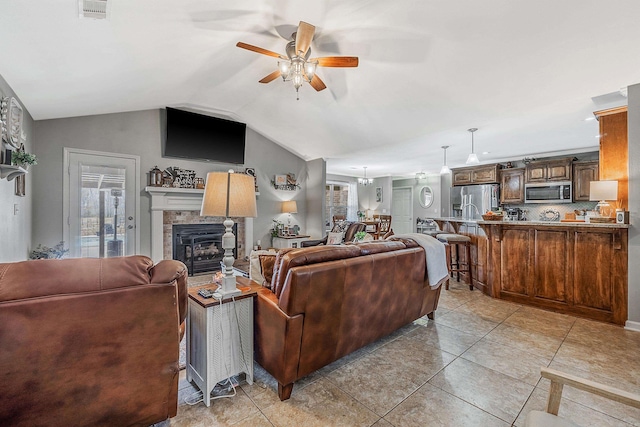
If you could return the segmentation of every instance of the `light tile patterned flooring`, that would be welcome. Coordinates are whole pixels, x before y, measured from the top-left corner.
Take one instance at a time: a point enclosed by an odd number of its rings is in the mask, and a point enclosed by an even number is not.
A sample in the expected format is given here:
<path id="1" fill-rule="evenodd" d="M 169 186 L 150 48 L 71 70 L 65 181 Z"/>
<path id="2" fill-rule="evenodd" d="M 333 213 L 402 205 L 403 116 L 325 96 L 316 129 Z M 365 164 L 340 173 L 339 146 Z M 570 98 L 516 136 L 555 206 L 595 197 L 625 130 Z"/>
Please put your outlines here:
<path id="1" fill-rule="evenodd" d="M 179 405 L 177 417 L 160 424 L 164 426 L 376 426 L 522 426 L 526 415 L 531 409 L 544 409 L 549 383 L 539 377 L 540 366 L 546 366 L 640 394 L 640 333 L 628 331 L 616 326 L 585 320 L 489 298 L 463 284 L 453 282 L 450 291 L 442 290 L 435 321 L 422 318 L 387 337 L 335 362 L 295 383 L 291 400 L 279 402 L 276 381 L 259 366 L 255 365 L 255 381 L 253 385 L 241 384 L 234 398 L 214 400 L 210 409 L 200 403 L 192 407 L 183 402 L 197 390 L 185 380 L 184 370 L 179 385 Z M 565 387 L 560 414 L 583 426 L 640 426 L 640 410 L 632 408 Z"/>

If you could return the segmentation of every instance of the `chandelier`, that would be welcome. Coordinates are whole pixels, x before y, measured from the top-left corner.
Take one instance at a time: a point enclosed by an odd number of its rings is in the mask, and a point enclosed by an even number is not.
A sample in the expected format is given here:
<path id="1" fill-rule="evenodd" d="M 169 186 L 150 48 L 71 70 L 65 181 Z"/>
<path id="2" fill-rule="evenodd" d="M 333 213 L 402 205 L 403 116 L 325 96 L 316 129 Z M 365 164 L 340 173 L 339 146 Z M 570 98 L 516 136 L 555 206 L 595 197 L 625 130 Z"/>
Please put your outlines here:
<path id="1" fill-rule="evenodd" d="M 367 167 L 363 167 L 364 169 L 364 178 L 358 178 L 358 183 L 361 185 L 366 186 L 372 184 L 373 184 L 373 179 L 369 178 L 367 178 L 366 171 Z"/>
<path id="2" fill-rule="evenodd" d="M 299 89 L 305 81 L 310 83 L 314 76 L 318 64 L 318 60 L 309 60 L 311 53 L 311 48 L 307 49 L 306 53 L 301 52 L 300 50 L 299 55 L 296 51 L 296 42 L 294 37 L 294 40 L 289 42 L 286 47 L 286 52 L 288 59 L 284 59 L 278 62 L 278 67 L 281 75 L 284 81 L 292 81 L 296 90 L 297 101 L 299 98 Z"/>

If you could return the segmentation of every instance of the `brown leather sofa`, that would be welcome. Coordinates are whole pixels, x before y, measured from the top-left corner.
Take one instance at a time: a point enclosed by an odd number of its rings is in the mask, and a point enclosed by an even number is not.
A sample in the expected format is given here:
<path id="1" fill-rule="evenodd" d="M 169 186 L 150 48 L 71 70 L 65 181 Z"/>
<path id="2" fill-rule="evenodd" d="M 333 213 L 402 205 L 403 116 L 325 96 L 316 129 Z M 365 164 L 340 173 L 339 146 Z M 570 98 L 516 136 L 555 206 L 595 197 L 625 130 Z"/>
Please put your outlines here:
<path id="1" fill-rule="evenodd" d="M 178 261 L 162 261 L 154 266 L 152 260 L 142 255 L 107 259 L 39 260 L 0 264 L 0 426 L 148 426 L 176 415 L 177 408 L 179 343 L 183 333 L 187 305 L 186 266 Z"/>
<path id="2" fill-rule="evenodd" d="M 401 327 L 425 315 L 432 319 L 438 303 L 442 283 L 428 284 L 424 249 L 412 240 L 364 242 L 356 245 L 322 246 L 280 251 L 276 257 L 270 289 L 261 289 L 256 300 L 255 319 L 255 360 L 279 382 L 278 392 L 281 400 L 289 399 L 295 381 L 344 356 L 391 333 Z"/>

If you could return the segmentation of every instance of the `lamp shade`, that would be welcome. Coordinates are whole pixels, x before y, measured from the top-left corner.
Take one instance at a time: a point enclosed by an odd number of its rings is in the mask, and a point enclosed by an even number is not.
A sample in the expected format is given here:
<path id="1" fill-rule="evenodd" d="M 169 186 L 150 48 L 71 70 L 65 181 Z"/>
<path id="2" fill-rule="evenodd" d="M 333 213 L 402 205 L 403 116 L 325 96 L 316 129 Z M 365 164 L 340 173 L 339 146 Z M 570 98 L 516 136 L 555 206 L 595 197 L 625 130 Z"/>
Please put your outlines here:
<path id="1" fill-rule="evenodd" d="M 618 190 L 618 181 L 590 181 L 590 191 L 589 200 L 594 201 L 617 200 Z"/>
<path id="2" fill-rule="evenodd" d="M 297 213 L 297 203 L 294 199 L 290 201 L 284 201 L 282 204 L 282 213 Z"/>
<path id="3" fill-rule="evenodd" d="M 238 174 L 231 172 L 209 172 L 207 177 L 202 204 L 200 215 L 207 216 L 240 217 L 257 217 L 257 212 L 254 178 L 250 175 Z"/>

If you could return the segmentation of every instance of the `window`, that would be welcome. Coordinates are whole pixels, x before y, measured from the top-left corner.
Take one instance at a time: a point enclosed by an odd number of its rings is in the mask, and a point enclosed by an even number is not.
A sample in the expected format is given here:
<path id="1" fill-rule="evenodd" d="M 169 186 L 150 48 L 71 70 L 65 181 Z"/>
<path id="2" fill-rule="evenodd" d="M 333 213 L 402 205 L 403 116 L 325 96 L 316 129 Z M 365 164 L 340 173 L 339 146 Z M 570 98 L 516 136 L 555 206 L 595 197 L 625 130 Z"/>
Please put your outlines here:
<path id="1" fill-rule="evenodd" d="M 343 182 L 328 182 L 326 186 L 325 197 L 325 221 L 326 231 L 329 232 L 332 227 L 332 218 L 336 215 L 343 215 L 347 218 L 349 205 L 349 183 Z"/>

